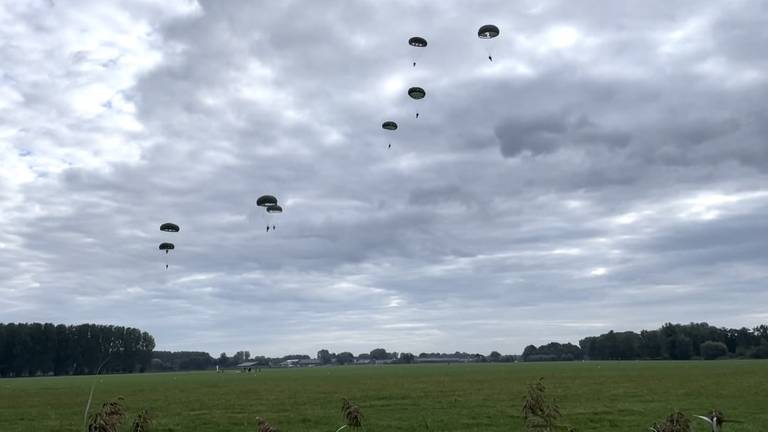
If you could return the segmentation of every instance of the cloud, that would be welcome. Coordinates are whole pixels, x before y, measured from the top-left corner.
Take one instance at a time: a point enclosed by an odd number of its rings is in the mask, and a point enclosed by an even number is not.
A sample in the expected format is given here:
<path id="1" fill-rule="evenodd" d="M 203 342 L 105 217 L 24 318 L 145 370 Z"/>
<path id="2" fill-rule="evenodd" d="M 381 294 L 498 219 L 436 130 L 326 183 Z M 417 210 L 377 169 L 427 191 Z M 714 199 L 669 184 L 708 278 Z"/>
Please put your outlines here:
<path id="1" fill-rule="evenodd" d="M 759 54 L 767 35 L 764 6 L 752 1 L 708 5 L 654 1 L 636 5 L 483 1 L 471 6 L 457 1 L 323 3 L 291 1 L 257 6 L 248 1 L 138 2 L 129 4 L 24 2 L 0 9 L 0 61 L 5 67 L 0 78 L 0 299 L 4 321 L 105 322 L 142 327 L 155 335 L 161 348 L 277 354 L 328 349 L 362 352 L 381 345 L 393 350 L 516 352 L 531 342 L 570 341 L 602 331 L 653 327 L 667 321 L 710 321 L 718 325 L 751 325 L 759 322 L 766 274 L 760 234 L 768 221 L 765 60 Z M 263 193 L 277 194 L 286 211 L 272 220 L 278 230 L 265 233 L 266 217 L 253 203 Z M 503 33 L 489 44 L 476 38 L 476 28 L 493 21 Z M 405 41 L 416 33 L 430 40 L 413 67 L 415 52 Z M 423 85 L 429 96 L 416 102 L 405 94 L 410 85 Z M 179 234 L 160 233 L 158 225 L 171 220 L 182 226 Z M 176 249 L 166 256 L 156 249 L 161 241 L 174 241 Z M 383 120 L 398 121 L 396 133 L 381 130 Z M 259 334 L 241 323 L 260 322 Z"/>

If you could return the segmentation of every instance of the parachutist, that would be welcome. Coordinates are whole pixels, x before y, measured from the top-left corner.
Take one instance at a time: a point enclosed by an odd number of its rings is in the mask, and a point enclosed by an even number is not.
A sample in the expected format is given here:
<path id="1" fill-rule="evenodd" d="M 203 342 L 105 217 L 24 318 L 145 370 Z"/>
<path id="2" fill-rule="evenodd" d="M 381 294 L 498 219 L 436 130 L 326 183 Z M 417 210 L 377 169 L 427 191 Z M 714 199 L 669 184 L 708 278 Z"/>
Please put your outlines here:
<path id="1" fill-rule="evenodd" d="M 275 229 L 276 231 L 276 227 L 274 224 L 272 227 L 273 232 Z"/>
<path id="2" fill-rule="evenodd" d="M 168 264 L 167 265 L 166 263 L 165 268 L 168 269 Z"/>
<path id="3" fill-rule="evenodd" d="M 413 66 L 415 69 L 416 65 L 416 62 L 413 62 Z"/>
<path id="4" fill-rule="evenodd" d="M 489 55 L 488 57 L 491 62 L 493 62 L 493 60 L 492 56 Z"/>
<path id="5" fill-rule="evenodd" d="M 416 117 L 418 120 L 419 116 L 419 113 L 416 113 Z"/>
<path id="6" fill-rule="evenodd" d="M 391 148 L 391 144 L 389 144 L 388 147 L 388 149 Z"/>
<path id="7" fill-rule="evenodd" d="M 266 232 L 269 232 L 270 228 L 269 226 L 266 226 Z"/>

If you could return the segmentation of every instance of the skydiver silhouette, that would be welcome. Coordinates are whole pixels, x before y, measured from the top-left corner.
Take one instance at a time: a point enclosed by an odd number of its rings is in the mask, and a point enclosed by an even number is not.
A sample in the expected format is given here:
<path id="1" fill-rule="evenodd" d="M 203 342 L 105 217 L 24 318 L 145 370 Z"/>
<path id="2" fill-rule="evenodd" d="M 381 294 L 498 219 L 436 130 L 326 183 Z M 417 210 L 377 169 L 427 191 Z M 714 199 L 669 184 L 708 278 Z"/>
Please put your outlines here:
<path id="1" fill-rule="evenodd" d="M 272 229 L 273 231 L 276 230 L 276 226 L 274 225 L 272 225 Z"/>
<path id="2" fill-rule="evenodd" d="M 418 120 L 419 116 L 419 113 L 416 113 L 416 117 Z"/>
<path id="3" fill-rule="evenodd" d="M 269 232 L 270 228 L 268 224 L 266 227 L 266 232 Z"/>
<path id="4" fill-rule="evenodd" d="M 491 55 L 488 56 L 488 57 L 491 62 L 493 62 L 493 59 Z"/>
<path id="5" fill-rule="evenodd" d="M 417 66 L 416 65 L 416 62 L 413 62 L 413 67 Z"/>
<path id="6" fill-rule="evenodd" d="M 166 263 L 165 268 L 168 269 L 168 264 L 167 265 Z"/>
<path id="7" fill-rule="evenodd" d="M 388 149 L 391 148 L 391 144 L 389 144 L 388 147 Z"/>

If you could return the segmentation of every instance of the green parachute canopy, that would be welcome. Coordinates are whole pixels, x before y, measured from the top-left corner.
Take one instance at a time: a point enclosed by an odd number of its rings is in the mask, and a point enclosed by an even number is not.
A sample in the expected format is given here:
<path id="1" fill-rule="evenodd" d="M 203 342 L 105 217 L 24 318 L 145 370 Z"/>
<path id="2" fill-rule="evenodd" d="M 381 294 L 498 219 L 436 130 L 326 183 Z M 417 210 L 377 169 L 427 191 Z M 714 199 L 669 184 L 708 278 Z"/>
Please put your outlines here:
<path id="1" fill-rule="evenodd" d="M 278 202 L 277 198 L 271 195 L 261 195 L 257 200 L 256 205 L 262 207 L 267 207 L 278 204 Z"/>
<path id="2" fill-rule="evenodd" d="M 491 39 L 499 36 L 500 32 L 499 28 L 496 25 L 486 24 L 479 28 L 478 33 L 478 37 L 482 39 Z"/>
<path id="3" fill-rule="evenodd" d="M 410 38 L 408 42 L 410 46 L 422 48 L 427 46 L 427 42 L 425 38 L 415 36 Z"/>
<path id="4" fill-rule="evenodd" d="M 172 243 L 164 242 L 159 245 L 159 250 L 163 250 L 167 252 L 166 253 L 170 250 L 171 250 L 175 249 L 175 245 Z"/>
<path id="5" fill-rule="evenodd" d="M 423 99 L 426 95 L 426 94 L 425 90 L 420 87 L 411 87 L 408 91 L 408 95 L 412 98 L 416 100 Z"/>
<path id="6" fill-rule="evenodd" d="M 178 225 L 168 222 L 170 223 L 164 223 L 160 226 L 160 230 L 164 232 L 179 232 L 180 229 Z"/>
<path id="7" fill-rule="evenodd" d="M 392 121 L 387 121 L 383 123 L 382 126 L 383 129 L 393 131 L 398 129 L 398 126 L 396 122 Z"/>

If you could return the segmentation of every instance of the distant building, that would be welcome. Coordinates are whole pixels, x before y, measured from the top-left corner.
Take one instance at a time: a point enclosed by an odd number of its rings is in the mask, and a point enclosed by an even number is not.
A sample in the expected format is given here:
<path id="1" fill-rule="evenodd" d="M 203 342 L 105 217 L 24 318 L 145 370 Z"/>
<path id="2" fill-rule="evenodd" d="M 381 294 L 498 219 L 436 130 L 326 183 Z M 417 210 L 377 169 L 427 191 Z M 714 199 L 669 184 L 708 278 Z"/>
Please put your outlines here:
<path id="1" fill-rule="evenodd" d="M 312 367 L 321 365 L 323 363 L 318 359 L 291 359 L 280 363 L 279 364 L 280 367 Z"/>
<path id="2" fill-rule="evenodd" d="M 424 357 L 422 358 L 415 358 L 415 363 L 467 363 L 472 360 L 468 358 L 450 357 Z"/>
<path id="3" fill-rule="evenodd" d="M 282 362 L 277 365 L 280 367 L 298 367 L 298 359 L 290 359 Z"/>
<path id="4" fill-rule="evenodd" d="M 237 368 L 241 370 L 241 372 L 251 372 L 255 370 L 259 370 L 260 368 L 258 362 L 244 362 L 237 365 L 236 366 Z"/>

